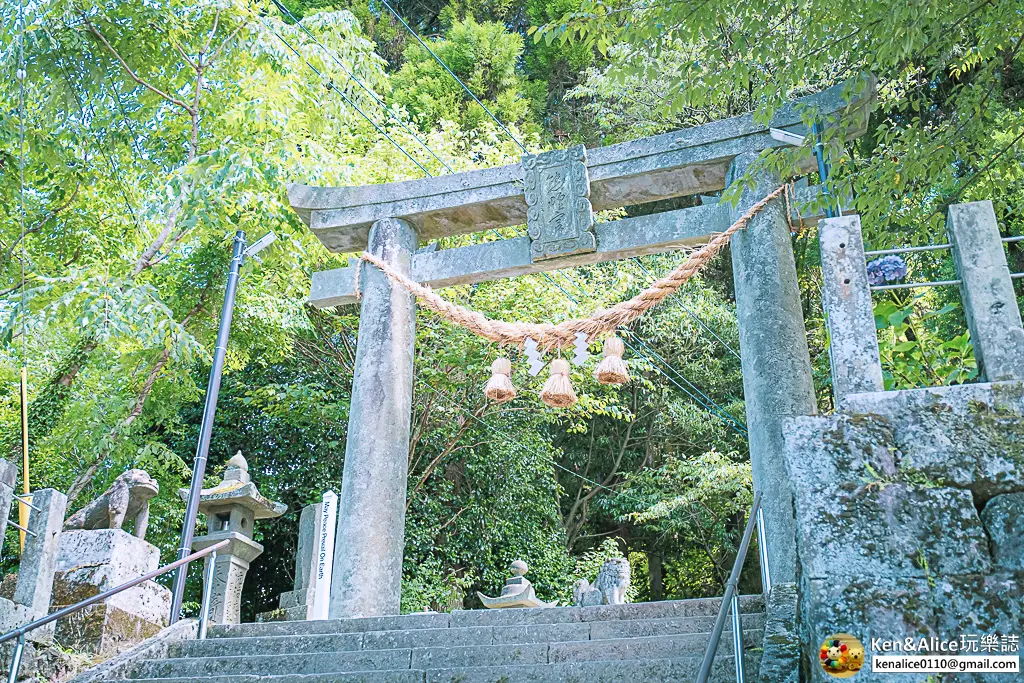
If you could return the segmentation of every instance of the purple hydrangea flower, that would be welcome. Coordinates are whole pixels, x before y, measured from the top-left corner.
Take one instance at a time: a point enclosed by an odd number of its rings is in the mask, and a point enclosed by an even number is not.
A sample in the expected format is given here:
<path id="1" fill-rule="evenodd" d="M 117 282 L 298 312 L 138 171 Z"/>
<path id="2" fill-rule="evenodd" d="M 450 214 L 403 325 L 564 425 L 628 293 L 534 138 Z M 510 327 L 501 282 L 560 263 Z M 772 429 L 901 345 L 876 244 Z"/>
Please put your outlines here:
<path id="1" fill-rule="evenodd" d="M 903 258 L 894 254 L 890 254 L 877 259 L 868 263 L 867 268 L 868 279 L 871 286 L 878 286 L 893 282 L 905 278 L 907 274 L 907 265 Z"/>

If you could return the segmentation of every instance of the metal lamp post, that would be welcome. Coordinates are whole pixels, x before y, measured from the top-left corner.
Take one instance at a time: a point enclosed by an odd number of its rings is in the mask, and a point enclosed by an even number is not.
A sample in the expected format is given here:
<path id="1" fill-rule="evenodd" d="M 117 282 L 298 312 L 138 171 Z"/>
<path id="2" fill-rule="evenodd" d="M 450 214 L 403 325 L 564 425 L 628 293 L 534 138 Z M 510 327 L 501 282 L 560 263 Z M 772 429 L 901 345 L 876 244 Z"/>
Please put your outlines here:
<path id="1" fill-rule="evenodd" d="M 246 257 L 253 257 L 277 239 L 272 231 L 247 248 L 245 231 L 237 230 L 233 242 L 233 254 L 230 264 L 221 316 L 205 402 L 198 443 L 177 558 L 185 558 L 190 552 L 198 510 L 200 493 L 205 473 L 215 414 L 228 342 L 240 271 Z M 179 618 L 183 600 L 188 570 L 187 562 L 177 569 L 172 590 L 172 601 L 169 623 L 174 624 Z"/>

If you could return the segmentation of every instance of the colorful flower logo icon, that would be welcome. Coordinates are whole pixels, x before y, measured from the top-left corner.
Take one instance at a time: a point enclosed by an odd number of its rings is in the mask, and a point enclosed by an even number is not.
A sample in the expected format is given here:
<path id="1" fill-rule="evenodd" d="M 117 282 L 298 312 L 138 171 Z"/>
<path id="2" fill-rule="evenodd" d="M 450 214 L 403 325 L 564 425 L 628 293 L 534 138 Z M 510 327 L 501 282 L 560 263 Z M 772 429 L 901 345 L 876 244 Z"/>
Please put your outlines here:
<path id="1" fill-rule="evenodd" d="M 864 661 L 864 648 L 860 641 L 850 634 L 840 633 L 832 635 L 825 639 L 820 648 L 820 664 L 825 673 L 837 678 L 847 678 L 853 676 L 862 668 Z"/>

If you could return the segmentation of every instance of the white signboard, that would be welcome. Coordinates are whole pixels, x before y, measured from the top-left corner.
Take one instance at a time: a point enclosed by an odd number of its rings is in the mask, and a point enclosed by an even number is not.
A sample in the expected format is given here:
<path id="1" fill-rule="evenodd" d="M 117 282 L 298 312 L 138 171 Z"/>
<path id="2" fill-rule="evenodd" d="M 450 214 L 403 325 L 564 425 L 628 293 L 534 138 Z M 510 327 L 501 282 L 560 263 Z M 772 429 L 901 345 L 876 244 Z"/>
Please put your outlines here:
<path id="1" fill-rule="evenodd" d="M 331 581 L 332 577 L 334 546 L 338 509 L 338 497 L 333 491 L 324 492 L 318 525 L 319 535 L 314 556 L 313 578 L 314 582 L 313 608 L 310 620 L 324 620 L 328 618 Z"/>

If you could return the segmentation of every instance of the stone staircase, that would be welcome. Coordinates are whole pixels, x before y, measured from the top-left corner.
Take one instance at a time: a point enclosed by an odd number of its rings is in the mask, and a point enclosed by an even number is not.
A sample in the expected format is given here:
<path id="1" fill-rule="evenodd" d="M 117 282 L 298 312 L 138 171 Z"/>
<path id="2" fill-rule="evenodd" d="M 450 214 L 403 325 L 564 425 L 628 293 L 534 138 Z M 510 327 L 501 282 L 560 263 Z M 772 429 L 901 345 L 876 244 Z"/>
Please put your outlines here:
<path id="1" fill-rule="evenodd" d="M 402 683 L 637 682 L 694 681 L 720 604 L 718 598 L 579 608 L 478 610 L 322 621 L 256 623 L 211 627 L 207 641 L 183 641 L 171 645 L 166 658 L 141 660 L 128 678 L 149 683 L 182 683 L 205 680 L 217 683 L 311 683 L 328 682 Z M 765 617 L 762 596 L 745 596 L 741 600 L 748 681 L 757 681 Z M 711 680 L 724 682 L 734 680 L 731 631 L 727 630 L 722 639 Z"/>

